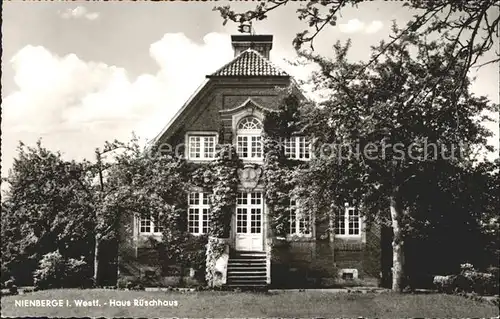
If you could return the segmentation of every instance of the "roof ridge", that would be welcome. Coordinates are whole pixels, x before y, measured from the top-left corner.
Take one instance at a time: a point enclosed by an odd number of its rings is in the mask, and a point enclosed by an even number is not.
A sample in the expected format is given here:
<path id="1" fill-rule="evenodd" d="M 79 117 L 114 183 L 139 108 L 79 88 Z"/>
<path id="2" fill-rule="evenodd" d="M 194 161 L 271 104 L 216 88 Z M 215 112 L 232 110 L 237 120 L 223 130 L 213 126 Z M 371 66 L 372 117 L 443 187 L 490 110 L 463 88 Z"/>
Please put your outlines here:
<path id="1" fill-rule="evenodd" d="M 230 61 L 211 74 L 206 76 L 207 78 L 219 76 L 268 76 L 289 77 L 289 75 L 282 69 L 257 51 L 251 48 L 248 48 L 237 55 Z M 256 56 L 256 60 L 251 56 L 252 54 Z M 255 69 L 250 72 L 249 69 Z M 250 73 L 256 73 L 254 74 L 248 74 Z M 245 60 L 248 55 L 249 57 Z"/>
<path id="2" fill-rule="evenodd" d="M 250 50 L 250 48 L 241 52 L 228 62 L 214 72 L 211 73 L 211 75 L 215 74 L 222 70 L 238 59 L 241 56 L 248 50 Z"/>
<path id="3" fill-rule="evenodd" d="M 286 73 L 283 69 L 278 66 L 273 62 L 272 63 L 271 59 L 264 56 L 259 52 L 258 51 L 251 48 L 249 48 L 244 51 L 252 51 L 252 52 L 257 54 L 258 55 L 279 71 Z"/>

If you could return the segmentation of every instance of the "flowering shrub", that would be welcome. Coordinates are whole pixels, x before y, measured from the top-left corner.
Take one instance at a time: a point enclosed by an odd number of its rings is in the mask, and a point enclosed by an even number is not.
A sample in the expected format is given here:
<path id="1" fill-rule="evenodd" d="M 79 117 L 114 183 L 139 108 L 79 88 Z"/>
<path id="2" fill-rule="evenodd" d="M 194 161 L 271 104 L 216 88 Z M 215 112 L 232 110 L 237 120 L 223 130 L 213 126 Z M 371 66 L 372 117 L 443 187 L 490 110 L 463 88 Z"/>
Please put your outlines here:
<path id="1" fill-rule="evenodd" d="M 470 292 L 474 292 L 481 295 L 488 294 L 498 294 L 498 282 L 493 274 L 483 272 L 479 272 L 475 270 L 473 266 L 469 264 L 460 265 L 462 270 L 460 275 L 465 279 L 461 281 L 464 283 L 464 287 L 459 287 L 461 291 Z"/>
<path id="2" fill-rule="evenodd" d="M 453 284 L 456 276 L 452 275 L 448 275 L 450 276 L 435 276 L 433 280 L 433 282 L 439 292 L 444 293 L 453 293 L 454 289 L 453 288 Z"/>
<path id="3" fill-rule="evenodd" d="M 12 278 L 8 280 L 4 283 L 5 288 L 9 290 L 9 294 L 12 295 L 17 295 L 18 293 L 17 285 L 15 284 L 15 280 Z"/>
<path id="4" fill-rule="evenodd" d="M 58 251 L 54 251 L 43 256 L 39 263 L 39 267 L 34 271 L 34 282 L 36 290 L 45 289 L 67 287 L 77 287 L 84 286 L 88 280 L 83 274 L 84 267 L 86 266 L 86 262 L 82 259 L 78 260 L 73 258 L 65 259 Z"/>
<path id="5" fill-rule="evenodd" d="M 438 291 L 446 293 L 476 293 L 480 295 L 487 295 L 498 294 L 499 286 L 498 281 L 494 274 L 479 272 L 474 269 L 473 265 L 467 263 L 461 265 L 461 272 L 457 275 L 439 276 L 435 276 L 433 281 Z"/>

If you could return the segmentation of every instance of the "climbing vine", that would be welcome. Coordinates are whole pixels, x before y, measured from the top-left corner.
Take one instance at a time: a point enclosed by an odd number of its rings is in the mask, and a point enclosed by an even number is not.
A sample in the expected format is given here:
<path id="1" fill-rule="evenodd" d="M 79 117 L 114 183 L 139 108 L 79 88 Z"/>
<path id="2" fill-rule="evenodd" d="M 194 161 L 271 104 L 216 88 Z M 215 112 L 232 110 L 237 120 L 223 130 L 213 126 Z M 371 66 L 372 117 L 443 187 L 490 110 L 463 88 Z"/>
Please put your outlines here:
<path id="1" fill-rule="evenodd" d="M 280 237 L 285 237 L 288 232 L 290 225 L 290 199 L 295 185 L 294 172 L 300 164 L 296 161 L 290 160 L 285 157 L 282 140 L 289 137 L 300 130 L 300 126 L 298 110 L 298 100 L 291 95 L 288 95 L 279 106 L 278 111 L 265 113 L 264 128 L 262 137 L 264 152 L 263 178 L 265 186 L 265 191 L 266 201 L 268 208 L 268 216 L 271 229 L 274 231 L 274 235 Z"/>
<path id="2" fill-rule="evenodd" d="M 194 163 L 183 160 L 178 173 L 179 179 L 178 186 L 181 190 L 171 204 L 164 207 L 163 222 L 163 232 L 165 255 L 168 259 L 200 271 L 204 270 L 206 283 L 212 286 L 224 276 L 224 268 L 219 261 L 227 258 L 228 246 L 228 240 L 231 230 L 231 222 L 237 195 L 239 182 L 238 169 L 243 167 L 234 145 L 223 144 L 225 133 L 222 125 L 219 134 L 220 138 L 215 161 L 208 163 Z M 296 183 L 294 176 L 298 166 L 304 164 L 286 158 L 283 150 L 282 139 L 291 137 L 293 133 L 298 132 L 297 111 L 297 101 L 287 97 L 277 112 L 268 112 L 265 117 L 262 138 L 264 157 L 262 180 L 265 186 L 265 195 L 268 212 L 270 228 L 274 231 L 274 236 L 283 237 L 288 233 L 290 222 L 290 199 Z M 188 207 L 187 194 L 194 189 L 211 193 L 210 204 L 208 236 L 195 238 L 187 232 L 187 213 Z M 200 252 L 200 240 L 205 242 L 204 249 Z M 200 262 L 201 255 L 205 255 L 205 263 Z M 254 164 L 255 169 L 260 165 Z"/>
<path id="3" fill-rule="evenodd" d="M 226 240 L 219 238 L 213 237 L 209 237 L 208 242 L 206 246 L 206 264 L 205 279 L 209 286 L 216 286 L 217 281 L 221 280 L 223 276 L 222 271 L 216 268 L 217 262 L 221 256 L 225 253 L 227 245 Z"/>
<path id="4" fill-rule="evenodd" d="M 277 140 L 264 133 L 263 138 L 264 151 L 263 178 L 265 186 L 265 194 L 268 211 L 268 218 L 270 226 L 273 231 L 275 236 L 281 237 L 285 237 L 289 228 L 290 218 L 290 192 L 291 188 L 290 181 L 287 177 L 289 174 L 282 148 Z"/>
<path id="5" fill-rule="evenodd" d="M 222 145 L 211 168 L 213 179 L 213 183 L 212 187 L 213 191 L 211 203 L 211 210 L 209 222 L 209 235 L 218 238 L 229 238 L 231 223 L 231 218 L 236 200 L 237 189 L 239 181 L 237 171 L 240 164 L 235 148 L 231 145 Z"/>
<path id="6" fill-rule="evenodd" d="M 215 286 L 217 281 L 223 278 L 222 270 L 216 268 L 217 262 L 224 254 L 228 243 L 225 239 L 229 237 L 231 228 L 231 220 L 236 199 L 237 189 L 239 181 L 237 171 L 240 164 L 235 148 L 231 145 L 221 145 L 216 155 L 216 159 L 210 167 L 211 173 L 210 178 L 206 178 L 212 180 L 212 187 L 213 191 L 211 201 L 211 207 L 209 221 L 209 238 L 206 247 L 206 269 L 205 278 L 209 286 Z"/>

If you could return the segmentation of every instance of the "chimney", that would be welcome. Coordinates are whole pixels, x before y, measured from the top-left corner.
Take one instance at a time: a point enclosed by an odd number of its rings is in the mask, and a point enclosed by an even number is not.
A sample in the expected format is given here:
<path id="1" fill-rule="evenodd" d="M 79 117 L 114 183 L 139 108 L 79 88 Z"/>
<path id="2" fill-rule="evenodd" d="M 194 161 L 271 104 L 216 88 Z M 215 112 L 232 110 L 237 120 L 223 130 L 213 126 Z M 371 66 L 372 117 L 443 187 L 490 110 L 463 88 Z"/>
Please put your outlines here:
<path id="1" fill-rule="evenodd" d="M 273 35 L 232 35 L 231 38 L 234 51 L 234 55 L 236 56 L 242 52 L 250 48 L 258 52 L 265 57 L 269 59 L 272 46 Z"/>

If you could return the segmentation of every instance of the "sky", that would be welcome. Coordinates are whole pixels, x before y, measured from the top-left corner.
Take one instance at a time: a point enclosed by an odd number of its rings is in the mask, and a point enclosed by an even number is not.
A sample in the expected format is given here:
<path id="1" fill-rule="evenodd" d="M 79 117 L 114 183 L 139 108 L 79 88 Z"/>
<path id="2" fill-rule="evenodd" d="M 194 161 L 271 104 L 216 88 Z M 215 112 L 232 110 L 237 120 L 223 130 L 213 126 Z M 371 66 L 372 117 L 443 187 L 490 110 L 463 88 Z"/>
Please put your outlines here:
<path id="1" fill-rule="evenodd" d="M 237 33 L 237 26 L 230 22 L 223 26 L 219 13 L 212 10 L 215 5 L 231 4 L 234 9 L 245 10 L 255 7 L 255 2 L 120 2 L 4 2 L 2 17 L 2 146 L 2 176 L 6 176 L 15 156 L 18 141 L 33 146 L 40 137 L 43 145 L 52 150 L 61 152 L 66 159 L 93 159 L 95 148 L 102 147 L 107 140 L 129 140 L 133 131 L 142 139 L 151 140 L 162 130 L 176 112 L 204 80 L 206 74 L 213 72 L 233 57 L 229 35 Z M 415 14 L 398 1 L 380 2 L 362 2 L 358 8 L 345 7 L 336 26 L 325 29 L 315 43 L 315 50 L 322 54 L 331 56 L 331 46 L 337 41 L 352 39 L 351 60 L 366 60 L 369 56 L 369 47 L 388 37 L 393 19 L 402 26 Z M 272 34 L 274 38 L 271 60 L 299 79 L 305 79 L 311 69 L 290 66 L 285 62 L 296 57 L 292 44 L 295 34 L 303 30 L 305 25 L 296 18 L 295 11 L 301 3 L 294 2 L 271 14 L 268 19 L 255 23 L 254 27 L 256 34 Z M 476 95 L 487 95 L 492 102 L 499 103 L 499 64 L 481 68 L 471 89 Z M 491 123 L 487 125 L 497 133 L 489 142 L 498 147 L 498 124 Z"/>

